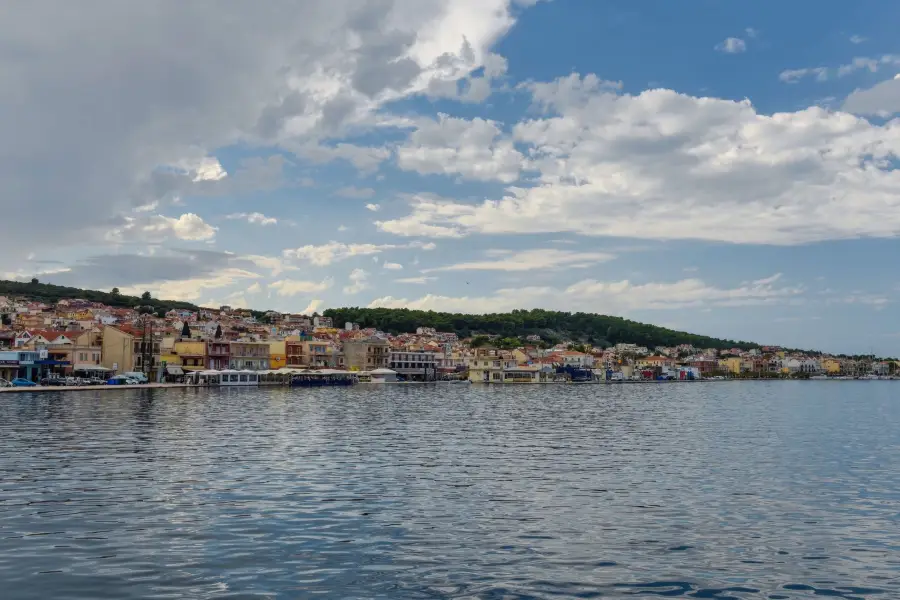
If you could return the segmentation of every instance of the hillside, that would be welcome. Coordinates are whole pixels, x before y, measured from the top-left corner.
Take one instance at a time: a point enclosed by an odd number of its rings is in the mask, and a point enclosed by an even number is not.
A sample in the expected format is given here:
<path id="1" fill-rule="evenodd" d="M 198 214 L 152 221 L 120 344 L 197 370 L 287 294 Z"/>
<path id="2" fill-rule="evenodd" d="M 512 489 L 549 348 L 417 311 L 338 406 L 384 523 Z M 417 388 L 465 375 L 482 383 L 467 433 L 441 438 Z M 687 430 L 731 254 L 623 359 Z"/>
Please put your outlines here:
<path id="1" fill-rule="evenodd" d="M 682 332 L 612 316 L 586 313 L 572 313 L 541 310 L 517 310 L 510 313 L 475 315 L 401 309 L 371 308 L 339 308 L 325 310 L 323 315 L 332 317 L 337 327 L 342 327 L 346 321 L 357 323 L 362 327 L 373 327 L 392 334 L 415 331 L 416 327 L 432 327 L 440 331 L 457 333 L 461 337 L 482 334 L 509 337 L 522 337 L 533 334 L 541 335 L 544 340 L 570 340 L 590 343 L 596 345 L 613 345 L 617 343 L 632 343 L 649 347 L 688 344 L 701 348 L 728 349 L 732 348 L 751 349 L 759 346 L 749 342 L 722 339 Z"/>
<path id="2" fill-rule="evenodd" d="M 454 332 L 462 338 L 478 335 L 497 335 L 508 338 L 521 338 L 534 334 L 539 335 L 546 341 L 570 340 L 598 345 L 613 345 L 617 343 L 632 343 L 648 347 L 690 344 L 696 347 L 724 349 L 736 348 L 747 349 L 759 346 L 750 342 L 722 339 L 682 332 L 612 316 L 587 313 L 572 313 L 541 310 L 517 310 L 507 313 L 477 315 L 401 309 L 348 307 L 325 310 L 323 314 L 333 318 L 336 326 L 342 327 L 346 321 L 357 323 L 362 327 L 372 327 L 394 334 L 415 331 L 417 327 L 431 327 L 444 332 Z M 63 298 L 79 298 L 115 307 L 132 308 L 136 306 L 151 306 L 156 314 L 173 309 L 197 311 L 201 308 L 191 303 L 139 297 L 107 292 L 41 283 L 0 280 L 0 296 L 19 296 L 53 304 Z M 254 309 L 253 314 L 259 318 L 264 314 Z"/>
<path id="3" fill-rule="evenodd" d="M 41 283 L 0 280 L 0 296 L 17 296 L 48 303 L 55 303 L 62 299 L 83 299 L 93 302 L 99 302 L 113 307 L 130 308 L 137 306 L 150 306 L 157 312 L 161 311 L 166 312 L 172 309 L 181 309 L 194 311 L 201 310 L 196 305 L 186 302 L 162 300 L 151 298 L 147 299 L 135 296 L 130 296 L 111 292 L 107 292 Z"/>

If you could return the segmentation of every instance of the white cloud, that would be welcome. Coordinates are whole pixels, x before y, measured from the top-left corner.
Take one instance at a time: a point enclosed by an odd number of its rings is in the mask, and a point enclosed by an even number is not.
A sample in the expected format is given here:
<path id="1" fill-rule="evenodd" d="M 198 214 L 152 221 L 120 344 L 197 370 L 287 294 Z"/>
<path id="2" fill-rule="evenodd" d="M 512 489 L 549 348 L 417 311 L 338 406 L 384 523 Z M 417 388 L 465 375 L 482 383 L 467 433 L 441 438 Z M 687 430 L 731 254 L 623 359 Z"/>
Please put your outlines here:
<path id="1" fill-rule="evenodd" d="M 204 181 L 217 181 L 226 177 L 227 173 L 217 159 L 213 157 L 204 157 L 195 167 L 189 170 L 193 173 L 193 182 Z"/>
<path id="2" fill-rule="evenodd" d="M 257 273 L 235 268 L 225 268 L 216 274 L 200 277 L 177 280 L 159 280 L 125 286 L 120 286 L 122 294 L 139 296 L 145 291 L 150 291 L 153 297 L 168 300 L 195 302 L 200 299 L 209 289 L 219 289 L 231 286 L 243 281 L 256 279 L 260 277 Z"/>
<path id="3" fill-rule="evenodd" d="M 779 79 L 786 83 L 795 83 L 808 76 L 814 76 L 817 81 L 827 81 L 829 75 L 829 71 L 827 67 L 816 67 L 814 68 L 809 68 L 791 69 L 783 71 L 779 74 Z"/>
<path id="4" fill-rule="evenodd" d="M 722 42 L 716 45 L 715 49 L 721 52 L 732 54 L 738 53 L 742 53 L 746 51 L 746 43 L 743 39 L 734 37 L 729 37 Z"/>
<path id="5" fill-rule="evenodd" d="M 796 286 L 776 287 L 778 276 L 730 288 L 722 288 L 707 284 L 698 279 L 686 279 L 669 283 L 634 284 L 629 281 L 606 282 L 587 279 L 573 284 L 563 290 L 547 287 L 508 288 L 497 290 L 489 296 L 475 297 L 451 297 L 430 294 L 415 300 L 400 299 L 387 296 L 373 300 L 368 306 L 471 313 L 505 312 L 517 309 L 541 308 L 558 310 L 595 312 L 602 306 L 602 312 L 609 314 L 626 314 L 635 310 L 660 309 L 678 309 L 709 306 L 728 307 L 779 304 L 802 304 L 804 288 Z"/>
<path id="6" fill-rule="evenodd" d="M 210 240 L 215 237 L 217 228 L 209 225 L 200 217 L 193 213 L 186 213 L 177 218 L 172 218 L 161 215 L 155 215 L 143 217 L 124 217 L 124 224 L 111 230 L 106 233 L 106 240 L 114 242 L 135 242 L 162 241 L 170 238 L 174 238 L 186 241 L 201 241 Z"/>
<path id="7" fill-rule="evenodd" d="M 394 280 L 397 283 L 408 284 L 412 284 L 423 285 L 428 283 L 437 279 L 436 277 L 423 276 L 414 277 L 402 278 Z"/>
<path id="8" fill-rule="evenodd" d="M 849 63 L 833 68 L 823 67 L 791 69 L 780 72 L 779 80 L 788 83 L 795 83 L 806 77 L 813 77 L 820 83 L 836 77 L 841 79 L 861 70 L 865 70 L 874 73 L 885 67 L 895 67 L 900 66 L 900 55 L 885 54 L 879 57 L 856 57 Z"/>
<path id="9" fill-rule="evenodd" d="M 340 232 L 344 232 L 348 230 L 348 227 L 344 225 L 339 225 L 337 229 Z"/>
<path id="10" fill-rule="evenodd" d="M 878 125 L 852 115 L 811 107 L 801 111 L 762 115 L 748 102 L 694 97 L 658 88 L 634 96 L 599 92 L 579 98 L 549 99 L 558 115 L 520 122 L 513 130 L 514 139 L 529 147 L 529 168 L 539 173 L 536 186 L 510 187 L 502 198 L 473 203 L 418 197 L 411 199 L 411 214 L 376 224 L 381 230 L 401 235 L 460 235 L 569 232 L 592 236 L 612 236 L 654 239 L 701 239 L 733 243 L 792 244 L 865 236 L 888 237 L 900 234 L 900 180 L 891 161 L 900 154 L 900 120 Z"/>
<path id="11" fill-rule="evenodd" d="M 370 204 L 366 204 L 365 208 L 370 211 L 375 212 L 379 211 L 381 207 L 379 204 L 375 203 L 368 203 Z"/>
<path id="12" fill-rule="evenodd" d="M 842 108 L 847 111 L 865 115 L 874 115 L 887 118 L 892 115 L 900 113 L 900 74 L 891 79 L 883 81 L 867 89 L 858 89 L 851 93 L 845 100 Z"/>
<path id="13" fill-rule="evenodd" d="M 249 294 L 254 294 L 259 293 L 263 290 L 259 282 L 255 282 L 248 287 L 245 292 Z"/>
<path id="14" fill-rule="evenodd" d="M 278 223 L 277 218 L 267 216 L 258 212 L 251 213 L 235 213 L 227 215 L 225 218 L 231 220 L 243 220 L 251 224 L 255 224 L 263 226 L 274 225 Z"/>
<path id="15" fill-rule="evenodd" d="M 383 268 L 387 270 L 402 270 L 403 268 L 402 264 L 391 262 L 384 262 L 382 265 Z"/>
<path id="16" fill-rule="evenodd" d="M 368 274 L 365 270 L 357 268 L 352 271 L 348 277 L 350 284 L 343 289 L 345 294 L 356 294 L 368 288 Z"/>
<path id="17" fill-rule="evenodd" d="M 325 266 L 356 256 L 369 256 L 379 254 L 387 250 L 398 249 L 413 249 L 432 250 L 437 246 L 433 243 L 413 242 L 406 244 L 348 244 L 335 241 L 331 241 L 321 245 L 307 245 L 299 248 L 284 250 L 283 254 L 285 258 L 307 261 L 314 265 Z"/>
<path id="18" fill-rule="evenodd" d="M 493 259 L 488 260 L 465 262 L 424 270 L 422 272 L 484 270 L 515 271 L 532 271 L 562 268 L 584 268 L 614 259 L 614 255 L 608 253 L 567 251 L 552 249 L 533 249 L 516 252 L 508 250 L 495 250 L 485 253 Z"/>
<path id="19" fill-rule="evenodd" d="M 850 36 L 849 41 L 854 44 L 861 44 L 867 41 L 867 38 L 859 35 L 854 34 Z"/>
<path id="20" fill-rule="evenodd" d="M 466 179 L 510 183 L 516 181 L 524 158 L 514 147 L 510 140 L 498 139 L 503 134 L 495 122 L 478 118 L 471 120 L 451 117 L 441 114 L 436 121 L 423 119 L 404 145 L 397 148 L 397 163 L 401 169 L 426 174 L 458 175 Z"/>
<path id="21" fill-rule="evenodd" d="M 293 296 L 301 294 L 309 294 L 322 292 L 331 288 L 333 284 L 333 279 L 329 277 L 319 282 L 287 279 L 276 281 L 268 284 L 268 288 L 275 291 L 278 296 Z"/>
<path id="22" fill-rule="evenodd" d="M 335 195 L 347 198 L 356 199 L 367 199 L 375 195 L 375 190 L 371 188 L 358 188 L 354 186 L 346 186 L 335 191 Z"/>
<path id="23" fill-rule="evenodd" d="M 748 38 L 754 39 L 758 37 L 759 33 L 755 28 L 749 27 L 745 29 L 745 32 Z"/>
<path id="24" fill-rule="evenodd" d="M 172 201 L 174 188 L 186 193 L 231 179 L 214 156 L 218 149 L 237 144 L 261 147 L 276 145 L 312 162 L 346 159 L 362 170 L 375 169 L 392 151 L 335 143 L 345 133 L 378 125 L 378 110 L 387 103 L 425 92 L 432 80 L 459 79 L 482 67 L 494 69 L 490 48 L 515 24 L 510 0 L 447 2 L 443 0 L 307 0 L 259 6 L 239 3 L 209 7 L 202 4 L 150 3 L 135 7 L 113 2 L 55 4 L 28 2 L 5 6 L 0 24 L 0 39 L 18 51 L 0 56 L 1 89 L 16 92 L 0 94 L 0 156 L 16 156 L 16 161 L 0 161 L 0 175 L 5 192 L 0 198 L 0 233 L 8 244 L 31 241 L 32 232 L 45 222 L 47 211 L 66 227 L 47 241 L 55 245 L 78 243 L 98 234 L 97 215 L 125 215 L 156 200 Z M 172 51 L 189 31 L 191 44 Z M 48 211 L 27 210 L 30 205 L 44 206 Z"/>
<path id="25" fill-rule="evenodd" d="M 301 311 L 301 314 L 307 315 L 311 315 L 316 312 L 317 312 L 319 307 L 323 305 L 323 301 L 318 299 L 314 299 L 309 302 L 306 308 Z"/>

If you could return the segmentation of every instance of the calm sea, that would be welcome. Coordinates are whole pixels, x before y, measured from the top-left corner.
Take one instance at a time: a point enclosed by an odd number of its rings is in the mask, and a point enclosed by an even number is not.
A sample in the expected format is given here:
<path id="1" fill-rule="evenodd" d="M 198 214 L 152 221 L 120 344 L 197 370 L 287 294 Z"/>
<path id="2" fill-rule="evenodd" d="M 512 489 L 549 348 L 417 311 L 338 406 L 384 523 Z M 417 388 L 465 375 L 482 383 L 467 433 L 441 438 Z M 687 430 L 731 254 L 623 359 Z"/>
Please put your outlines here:
<path id="1" fill-rule="evenodd" d="M 768 598 L 900 598 L 900 382 L 829 382 L 825 381 L 508 387 L 442 385 L 370 386 L 330 390 L 251 389 L 210 390 L 194 389 L 1 395 L 0 401 L 0 597 L 5 599 L 190 598 Z"/>

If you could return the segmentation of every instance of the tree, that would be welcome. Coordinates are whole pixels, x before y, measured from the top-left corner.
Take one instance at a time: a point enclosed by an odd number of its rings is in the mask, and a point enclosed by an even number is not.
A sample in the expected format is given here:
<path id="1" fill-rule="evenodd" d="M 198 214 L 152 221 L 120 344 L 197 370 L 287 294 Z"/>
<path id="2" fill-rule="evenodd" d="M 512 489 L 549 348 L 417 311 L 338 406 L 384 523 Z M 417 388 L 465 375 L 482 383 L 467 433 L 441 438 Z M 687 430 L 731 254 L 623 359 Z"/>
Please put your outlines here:
<path id="1" fill-rule="evenodd" d="M 222 332 L 221 325 L 217 323 L 217 327 L 215 331 L 214 338 L 219 340 L 222 336 Z"/>
<path id="2" fill-rule="evenodd" d="M 31 279 L 31 284 L 35 285 L 39 284 L 39 281 L 37 277 Z"/>
<path id="3" fill-rule="evenodd" d="M 189 325 L 187 321 L 185 321 L 182 328 L 181 336 L 185 338 L 190 338 L 191 334 Z"/>
<path id="4" fill-rule="evenodd" d="M 150 291 L 146 291 L 141 295 L 141 299 L 144 301 L 149 301 L 152 299 Z"/>
<path id="5" fill-rule="evenodd" d="M 115 287 L 113 289 L 112 287 L 111 293 L 112 295 L 117 296 L 121 293 L 120 292 L 119 288 Z"/>

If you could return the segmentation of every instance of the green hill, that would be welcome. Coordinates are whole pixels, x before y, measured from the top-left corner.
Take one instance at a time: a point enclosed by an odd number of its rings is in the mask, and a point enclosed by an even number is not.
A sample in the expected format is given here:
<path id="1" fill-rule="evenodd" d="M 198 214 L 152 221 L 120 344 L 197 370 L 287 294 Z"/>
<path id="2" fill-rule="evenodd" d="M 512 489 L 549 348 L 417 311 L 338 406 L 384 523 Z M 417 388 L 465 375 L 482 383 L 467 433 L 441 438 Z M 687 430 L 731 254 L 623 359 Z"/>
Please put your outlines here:
<path id="1" fill-rule="evenodd" d="M 540 335 L 544 340 L 569 340 L 601 345 L 613 345 L 619 343 L 632 343 L 648 347 L 690 344 L 696 347 L 724 349 L 737 348 L 745 349 L 756 348 L 759 344 L 703 336 L 641 323 L 618 317 L 587 313 L 574 313 L 539 310 L 517 310 L 507 313 L 476 315 L 402 309 L 371 308 L 340 308 L 324 310 L 324 315 L 333 318 L 336 327 L 343 327 L 346 322 L 358 323 L 362 327 L 373 327 L 392 334 L 415 331 L 417 327 L 431 327 L 443 332 L 453 332 L 462 337 L 477 335 L 495 335 L 518 338 L 534 334 Z"/>
<path id="2" fill-rule="evenodd" d="M 4 280 L 0 280 L 0 295 L 26 298 L 47 303 L 55 303 L 62 299 L 82 299 L 94 302 L 100 302 L 110 306 L 124 308 L 133 308 L 137 306 L 148 306 L 153 308 L 154 312 L 166 312 L 172 309 L 179 309 L 195 311 L 200 310 L 199 306 L 186 302 L 161 300 L 153 298 L 145 298 L 95 290 L 86 290 L 78 288 L 33 282 L 23 282 Z"/>

